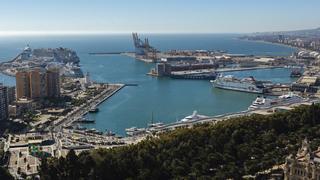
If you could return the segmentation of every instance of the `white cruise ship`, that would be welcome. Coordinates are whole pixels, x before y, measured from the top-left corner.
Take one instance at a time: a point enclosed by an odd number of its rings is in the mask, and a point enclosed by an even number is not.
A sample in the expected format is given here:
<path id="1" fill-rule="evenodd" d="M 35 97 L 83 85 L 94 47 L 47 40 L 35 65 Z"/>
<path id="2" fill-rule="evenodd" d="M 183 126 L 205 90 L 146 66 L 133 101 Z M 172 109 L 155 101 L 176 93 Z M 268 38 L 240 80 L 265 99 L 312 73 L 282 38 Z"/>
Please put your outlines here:
<path id="1" fill-rule="evenodd" d="M 280 96 L 277 98 L 271 98 L 261 97 L 257 97 L 255 101 L 252 102 L 248 109 L 251 110 L 261 109 L 265 109 L 270 108 L 275 106 L 288 105 L 298 103 L 300 103 L 305 101 L 308 100 L 298 95 L 291 92 L 290 93 Z"/>
<path id="2" fill-rule="evenodd" d="M 245 92 L 262 94 L 263 93 L 265 88 L 263 84 L 264 83 L 260 81 L 256 81 L 253 77 L 251 77 L 240 79 L 233 77 L 235 76 L 230 75 L 224 76 L 220 75 L 215 79 L 217 80 L 210 81 L 216 89 L 217 88 Z"/>

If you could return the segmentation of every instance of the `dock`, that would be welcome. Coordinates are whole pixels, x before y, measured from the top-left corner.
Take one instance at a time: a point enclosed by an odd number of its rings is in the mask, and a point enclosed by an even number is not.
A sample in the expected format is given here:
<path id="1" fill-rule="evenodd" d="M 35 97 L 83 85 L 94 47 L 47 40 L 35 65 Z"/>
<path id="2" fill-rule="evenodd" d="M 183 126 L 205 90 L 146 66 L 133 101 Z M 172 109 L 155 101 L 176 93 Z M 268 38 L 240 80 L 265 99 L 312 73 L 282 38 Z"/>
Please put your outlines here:
<path id="1" fill-rule="evenodd" d="M 125 54 L 123 55 L 127 54 L 130 54 L 134 52 L 127 52 L 115 51 L 113 52 L 91 52 L 87 54 L 92 55 L 120 55 Z"/>
<path id="2" fill-rule="evenodd" d="M 124 86 L 138 86 L 138 84 L 132 83 L 126 83 L 128 84 L 124 84 Z"/>
<path id="3" fill-rule="evenodd" d="M 230 68 L 224 68 L 216 69 L 215 72 L 219 73 L 228 72 L 243 71 L 253 70 L 266 69 L 273 69 L 284 68 L 284 66 L 259 66 L 255 67 L 246 67 L 248 68 L 244 67 Z"/>
<path id="4" fill-rule="evenodd" d="M 178 128 L 191 127 L 198 124 L 212 123 L 216 123 L 220 121 L 228 120 L 232 118 L 238 117 L 247 116 L 254 114 L 264 114 L 264 115 L 273 113 L 275 112 L 274 110 L 278 108 L 287 109 L 293 108 L 300 105 L 310 105 L 313 103 L 320 103 L 320 99 L 315 99 L 300 103 L 289 103 L 284 105 L 278 106 L 273 106 L 269 108 L 265 109 L 252 110 L 248 110 L 232 113 L 228 113 L 207 118 L 199 120 L 195 120 L 183 122 L 179 121 L 152 128 L 148 128 L 147 131 L 152 132 L 158 133 L 165 132 L 177 129 Z"/>
<path id="5" fill-rule="evenodd" d="M 87 103 L 80 106 L 81 107 L 76 107 L 71 112 L 61 119 L 56 121 L 54 124 L 55 125 L 54 129 L 57 131 L 61 130 L 61 127 L 66 125 L 66 126 L 70 125 L 74 122 L 78 120 L 82 117 L 87 114 L 92 107 L 95 107 L 99 105 L 111 97 L 119 91 L 126 86 L 123 84 L 113 84 L 108 86 L 114 87 L 112 89 L 108 88 L 106 89 L 102 92 L 88 101 Z"/>

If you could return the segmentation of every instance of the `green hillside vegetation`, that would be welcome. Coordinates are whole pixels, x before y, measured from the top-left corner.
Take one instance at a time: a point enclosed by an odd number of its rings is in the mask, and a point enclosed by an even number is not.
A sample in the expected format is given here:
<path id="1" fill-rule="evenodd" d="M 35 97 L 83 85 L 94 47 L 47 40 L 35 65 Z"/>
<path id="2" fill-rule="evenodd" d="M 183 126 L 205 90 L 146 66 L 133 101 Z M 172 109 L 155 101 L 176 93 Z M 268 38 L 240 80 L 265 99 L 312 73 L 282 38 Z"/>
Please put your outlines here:
<path id="1" fill-rule="evenodd" d="M 212 125 L 207 124 L 188 129 L 181 129 L 163 134 L 158 138 L 150 138 L 136 145 L 132 145 L 108 150 L 104 149 L 100 149 L 82 153 L 78 156 L 72 151 L 64 158 L 57 159 L 55 158 L 43 160 L 40 174 L 43 179 L 158 179 L 202 179 L 222 179 L 231 178 L 240 179 L 243 175 L 254 174 L 259 171 L 267 169 L 276 164 L 280 164 L 284 162 L 286 156 L 292 153 L 296 153 L 302 139 L 306 137 L 311 141 L 311 146 L 315 149 L 320 143 L 320 105 L 313 105 L 311 106 L 301 106 L 289 112 L 284 112 L 266 116 L 257 115 L 235 118 Z"/>

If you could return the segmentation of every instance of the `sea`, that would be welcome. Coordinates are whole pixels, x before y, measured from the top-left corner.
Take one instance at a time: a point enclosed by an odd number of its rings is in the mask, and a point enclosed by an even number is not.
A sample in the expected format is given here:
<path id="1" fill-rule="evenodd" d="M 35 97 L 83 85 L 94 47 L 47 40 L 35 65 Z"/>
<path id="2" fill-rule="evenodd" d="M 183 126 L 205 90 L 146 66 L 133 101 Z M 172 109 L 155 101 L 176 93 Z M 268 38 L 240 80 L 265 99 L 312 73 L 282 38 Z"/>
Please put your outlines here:
<path id="1" fill-rule="evenodd" d="M 125 135 L 125 129 L 132 127 L 146 127 L 150 121 L 168 123 L 177 121 L 189 115 L 194 111 L 198 111 L 199 114 L 211 116 L 227 113 L 242 111 L 246 109 L 258 95 L 247 93 L 217 89 L 213 88 L 209 81 L 205 80 L 181 80 L 166 78 L 158 78 L 145 75 L 155 64 L 142 62 L 130 57 L 119 55 L 91 55 L 88 53 L 97 52 L 114 52 L 133 51 L 134 49 L 131 34 L 108 34 L 106 35 L 89 35 L 25 36 L 0 36 L 0 62 L 11 60 L 28 45 L 32 48 L 46 48 L 67 47 L 75 50 L 80 58 L 81 69 L 85 72 L 89 72 L 92 79 L 97 82 L 114 83 L 131 83 L 138 84 L 138 86 L 129 86 L 124 88 L 99 106 L 100 112 L 93 114 L 88 114 L 89 118 L 97 120 L 95 124 L 83 125 L 88 128 L 95 128 L 101 131 L 112 131 L 120 135 Z M 186 50 L 222 50 L 231 53 L 253 55 L 263 55 L 286 56 L 290 55 L 297 49 L 281 45 L 243 40 L 237 39 L 241 34 L 142 34 L 141 37 L 148 37 L 151 45 L 162 51 L 174 49 Z M 245 77 L 252 76 L 260 80 L 266 80 L 286 83 L 294 81 L 295 79 L 290 78 L 290 69 L 281 68 L 277 69 L 270 69 L 243 71 L 228 73 L 239 77 Z M 0 82 L 9 85 L 15 85 L 15 78 L 0 74 Z"/>

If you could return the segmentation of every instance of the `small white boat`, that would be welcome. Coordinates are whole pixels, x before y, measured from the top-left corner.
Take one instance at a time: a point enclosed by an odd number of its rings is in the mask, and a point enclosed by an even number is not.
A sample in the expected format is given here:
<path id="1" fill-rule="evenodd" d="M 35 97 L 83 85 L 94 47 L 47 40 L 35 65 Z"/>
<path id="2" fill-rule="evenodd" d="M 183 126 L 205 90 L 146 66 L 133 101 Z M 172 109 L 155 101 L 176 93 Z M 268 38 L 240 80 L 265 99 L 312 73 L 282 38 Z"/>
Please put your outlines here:
<path id="1" fill-rule="evenodd" d="M 199 115 L 196 110 L 195 112 L 194 110 L 193 114 L 182 119 L 179 121 L 184 122 L 195 121 L 210 118 L 207 116 L 203 115 Z"/>
<path id="2" fill-rule="evenodd" d="M 129 128 L 125 129 L 127 135 L 130 136 L 135 136 L 139 135 L 144 134 L 146 133 L 146 129 L 144 128 L 130 127 L 132 128 Z"/>
<path id="3" fill-rule="evenodd" d="M 156 123 L 152 123 L 148 124 L 148 127 L 151 128 L 156 127 L 160 127 L 164 125 L 164 123 L 160 122 Z"/>

